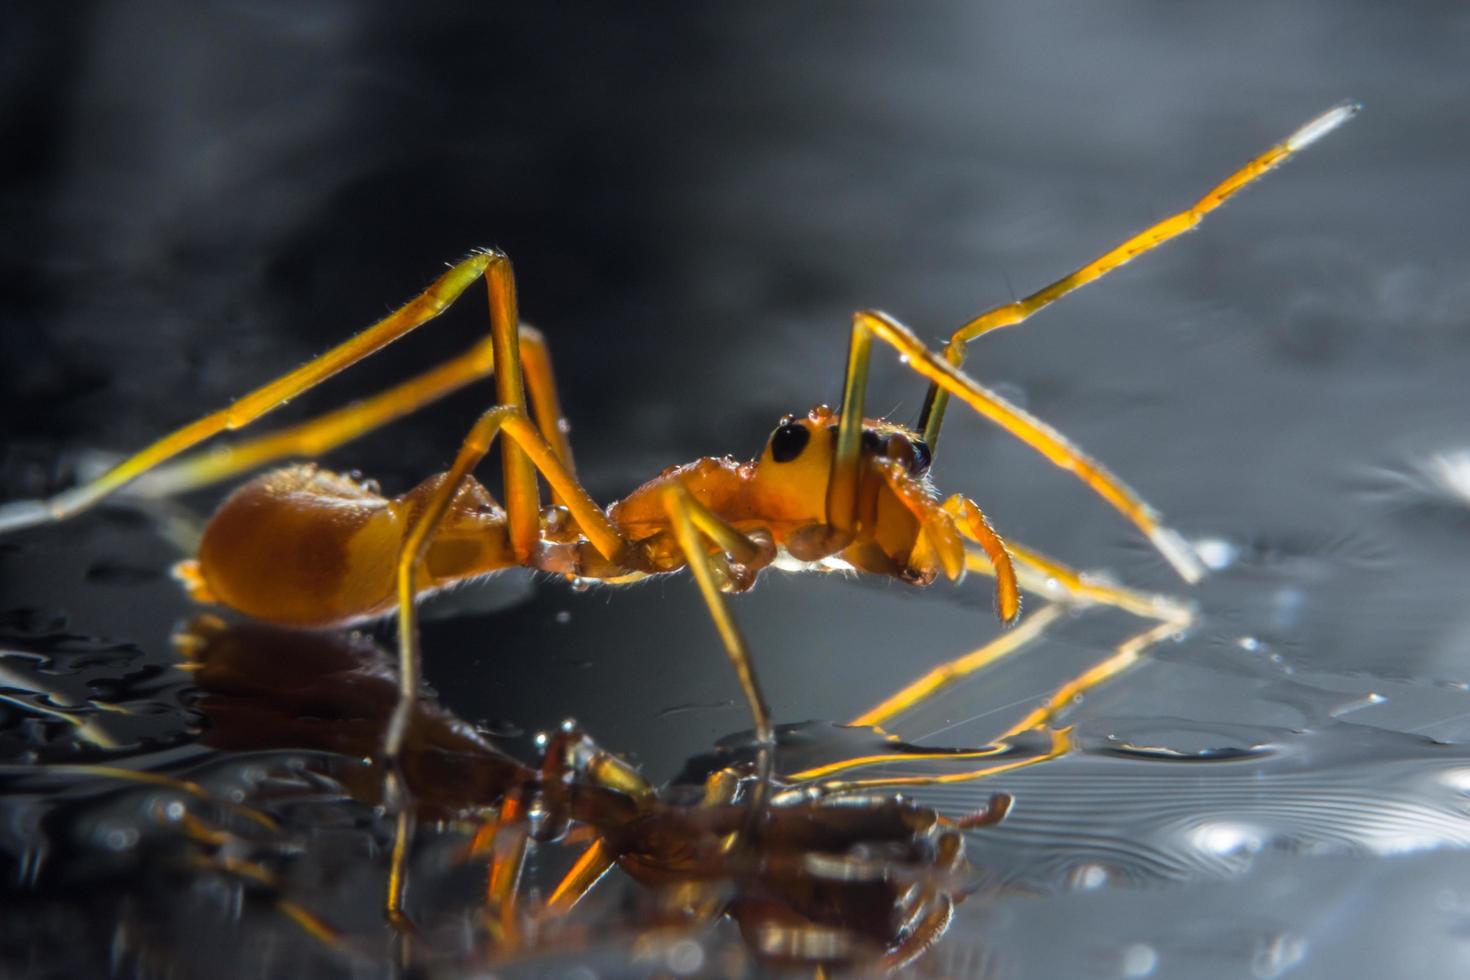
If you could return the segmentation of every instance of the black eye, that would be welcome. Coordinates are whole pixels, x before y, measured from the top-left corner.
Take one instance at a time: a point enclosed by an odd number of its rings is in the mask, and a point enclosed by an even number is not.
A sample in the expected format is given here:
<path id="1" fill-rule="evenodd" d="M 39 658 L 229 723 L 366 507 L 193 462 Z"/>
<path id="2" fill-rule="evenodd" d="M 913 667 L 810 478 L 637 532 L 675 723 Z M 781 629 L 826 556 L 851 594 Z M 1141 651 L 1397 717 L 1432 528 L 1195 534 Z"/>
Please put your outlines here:
<path id="1" fill-rule="evenodd" d="M 810 439 L 810 431 L 806 426 L 795 423 L 781 425 L 771 436 L 770 443 L 773 462 L 781 463 L 788 462 L 800 455 Z"/>
<path id="2" fill-rule="evenodd" d="M 884 446 L 884 442 L 876 431 L 869 429 L 864 429 L 861 438 L 861 445 L 863 453 L 875 455 L 881 452 Z"/>

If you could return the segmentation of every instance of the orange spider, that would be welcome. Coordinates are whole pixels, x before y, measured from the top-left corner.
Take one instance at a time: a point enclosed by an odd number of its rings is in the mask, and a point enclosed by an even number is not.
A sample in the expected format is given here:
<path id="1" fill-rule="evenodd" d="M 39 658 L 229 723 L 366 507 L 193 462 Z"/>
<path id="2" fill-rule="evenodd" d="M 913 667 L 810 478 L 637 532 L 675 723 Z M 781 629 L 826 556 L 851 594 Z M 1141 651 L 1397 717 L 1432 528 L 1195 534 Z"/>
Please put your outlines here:
<path id="1" fill-rule="evenodd" d="M 167 436 L 93 481 L 45 500 L 0 505 L 0 530 L 68 517 L 142 476 L 142 492 L 160 494 L 208 483 L 287 456 L 315 456 L 493 372 L 498 403 L 474 424 L 450 470 L 395 499 L 385 499 L 373 488 L 306 464 L 268 473 L 239 489 L 221 505 L 204 533 L 198 560 L 179 567 L 194 595 L 281 625 L 322 627 L 399 612 L 401 697 L 385 742 L 386 757 L 397 759 L 420 684 L 414 601 L 450 583 L 517 565 L 611 585 L 690 568 L 740 678 L 760 743 L 773 741 L 768 710 L 722 592 L 747 589 L 764 567 L 851 568 L 921 585 L 975 571 L 995 576 L 998 615 L 1009 624 L 1021 614 L 1018 576 L 1067 599 L 1111 604 L 1160 622 L 1059 692 L 1041 715 L 1132 662 L 1144 646 L 1188 623 L 1189 612 L 1178 604 L 1093 582 L 1038 554 L 1001 542 L 974 501 L 959 495 L 940 500 L 928 476 L 948 398 L 955 397 L 1077 477 L 1134 523 L 1188 582 L 1203 574 L 1196 555 L 1139 496 L 1057 431 L 961 372 L 967 343 L 986 332 L 1019 323 L 1064 295 L 1193 227 L 1229 197 L 1351 117 L 1358 106 L 1344 103 L 1316 118 L 1233 173 L 1188 209 L 1155 224 L 1072 273 L 1023 299 L 990 310 L 956 330 L 942 353 L 932 352 L 902 324 L 882 312 L 862 311 L 854 317 L 841 405 L 782 420 L 755 461 L 709 458 L 667 470 L 605 511 L 591 499 L 574 474 L 546 345 L 538 332 L 520 324 L 510 262 L 500 251 L 479 251 L 453 266 L 403 308 L 322 356 Z M 481 276 L 488 284 L 491 336 L 445 364 L 384 393 L 288 430 L 160 468 L 160 464 L 223 431 L 238 429 L 434 318 Z M 915 430 L 863 415 L 873 339 L 888 343 L 930 387 Z M 948 665 L 860 719 L 873 724 L 996 654 L 983 650 Z M 470 475 L 502 433 L 503 507 Z M 550 487 L 554 505 L 543 509 L 537 473 Z"/>

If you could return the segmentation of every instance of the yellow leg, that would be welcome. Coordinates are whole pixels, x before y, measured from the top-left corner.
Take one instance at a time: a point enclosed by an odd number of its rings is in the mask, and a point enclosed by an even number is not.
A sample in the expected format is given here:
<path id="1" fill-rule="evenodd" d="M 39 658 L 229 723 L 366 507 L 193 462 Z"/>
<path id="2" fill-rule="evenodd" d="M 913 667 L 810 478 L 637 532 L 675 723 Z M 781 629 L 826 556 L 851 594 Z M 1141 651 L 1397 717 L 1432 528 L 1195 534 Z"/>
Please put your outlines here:
<path id="1" fill-rule="evenodd" d="M 522 323 L 519 332 L 521 362 L 534 416 L 542 435 L 568 470 L 574 474 L 575 470 L 569 439 L 569 426 L 563 413 L 548 345 L 540 331 Z"/>
<path id="2" fill-rule="evenodd" d="M 1181 536 L 1161 523 L 1159 514 L 1103 466 L 1047 424 L 972 379 L 928 348 L 905 326 L 882 312 L 866 311 L 855 314 L 849 364 L 865 363 L 874 336 L 896 349 L 913 371 L 928 379 L 1034 449 L 1058 467 L 1072 472 L 1087 486 L 1136 525 L 1185 581 L 1196 582 L 1204 573 L 1198 558 Z M 829 489 L 829 516 L 836 488 Z M 840 428 L 838 454 L 842 450 Z"/>
<path id="3" fill-rule="evenodd" d="M 859 757 L 788 775 L 784 778 L 795 783 L 818 780 L 822 794 L 845 794 L 876 789 L 946 784 L 982 779 L 1056 758 L 1070 750 L 1070 729 L 1051 728 L 1058 717 L 1090 691 L 1136 665 L 1149 648 L 1178 633 L 1179 625 L 1165 621 L 1133 636 L 1117 647 L 1114 653 L 1057 688 L 1038 708 L 1000 735 L 993 746 L 970 753 L 923 753 Z M 1030 731 L 1051 732 L 1052 747 L 1042 755 L 961 772 L 934 776 L 836 780 L 826 778 L 835 772 L 874 765 L 938 759 L 950 760 L 1001 755 L 1010 739 Z M 896 703 L 891 715 L 908 710 L 947 685 L 944 668 L 974 659 L 985 667 L 1016 649 L 1019 644 L 996 649 L 998 643 L 1018 634 L 1043 614 L 1056 609 L 1052 605 L 1034 614 L 1011 634 L 927 675 L 889 700 Z M 886 701 L 866 714 L 878 716 L 891 705 Z M 924 691 L 920 688 L 936 675 L 939 681 Z"/>
<path id="4" fill-rule="evenodd" d="M 1003 634 L 976 650 L 935 668 L 851 721 L 853 725 L 879 726 L 908 711 L 953 684 L 1019 650 L 1043 634 L 1060 617 L 1065 605 L 1096 603 L 1111 606 L 1143 618 L 1158 621 L 1165 636 L 1188 629 L 1192 621 L 1191 609 L 1171 599 L 1099 583 L 1064 565 L 1021 546 L 1008 544 L 1007 549 L 1017 562 L 1020 576 L 1034 593 L 1046 596 L 1051 602 L 1025 620 L 1014 630 Z M 966 554 L 967 570 L 995 576 L 995 568 L 988 554 L 968 550 Z"/>
<path id="5" fill-rule="evenodd" d="M 1115 653 L 1063 684 L 1042 704 L 1001 736 L 1005 740 L 1027 731 L 1046 729 L 1063 711 L 1075 704 L 1086 693 L 1135 665 L 1149 648 L 1178 633 L 1180 628 L 1175 622 L 1163 622 L 1133 636 L 1118 646 Z"/>
<path id="6" fill-rule="evenodd" d="M 939 761 L 950 762 L 959 760 L 992 759 L 1005 755 L 1010 747 L 998 741 L 980 748 L 962 751 L 940 750 L 929 752 L 905 750 L 901 756 L 890 753 L 876 753 L 872 755 L 851 757 L 813 767 L 783 776 L 783 780 L 790 782 L 806 782 L 822 779 L 836 773 L 869 766 L 888 764 L 904 764 L 921 761 Z M 870 788 L 881 784 L 875 782 L 863 785 Z"/>
<path id="7" fill-rule="evenodd" d="M 1049 602 L 1008 631 L 978 649 L 936 667 L 855 718 L 848 724 L 879 727 L 925 702 L 962 679 L 996 663 L 1038 639 L 1059 618 L 1067 605 L 1105 604 L 1159 624 L 1126 640 L 1112 655 L 1060 686 L 1040 707 L 1001 736 L 1001 742 L 1024 731 L 1042 729 L 1078 697 L 1134 665 L 1149 647 L 1190 627 L 1194 615 L 1189 607 L 1165 596 L 1150 595 L 1098 582 L 1075 570 L 1022 546 L 1007 544 L 1007 550 L 1015 560 L 1017 574 L 1033 593 L 1046 596 Z M 897 761 L 891 753 L 847 759 L 786 777 L 793 780 L 821 779 L 843 770 Z M 902 757 L 908 760 L 996 756 L 1004 745 L 965 753 L 914 754 Z M 995 569 L 986 553 L 977 550 L 965 552 L 966 570 L 994 576 Z M 948 510 L 956 505 L 953 497 L 945 506 Z"/>
<path id="8" fill-rule="evenodd" d="M 1178 631 L 1185 629 L 1193 622 L 1193 612 L 1190 606 L 1168 596 L 1140 592 L 1100 581 L 1026 547 L 1008 541 L 1006 545 L 1020 582 L 1030 592 L 1048 599 L 1074 605 L 1095 603 L 1113 607 L 1142 618 L 1173 623 Z M 990 576 L 996 574 L 988 555 L 971 550 L 966 552 L 965 560 L 968 571 Z"/>
<path id="9" fill-rule="evenodd" d="M 385 909 L 385 917 L 394 928 L 405 933 L 412 931 L 412 925 L 405 912 L 404 903 L 407 884 L 407 862 L 413 834 L 414 820 L 411 807 L 403 807 L 396 815 L 393 847 L 391 852 L 389 876 Z"/>
<path id="10" fill-rule="evenodd" d="M 767 705 L 757 679 L 749 653 L 718 583 L 714 566 L 701 534 L 730 554 L 732 547 L 759 551 L 749 540 L 735 541 L 744 537 L 726 525 L 714 514 L 697 501 L 681 483 L 673 482 L 665 491 L 664 504 L 677 540 L 704 599 L 737 675 L 752 715 L 757 742 L 762 746 L 763 768 L 769 764 L 768 751 L 774 743 L 774 734 Z M 768 773 L 763 773 L 762 784 L 766 783 Z M 740 560 L 738 550 L 733 556 Z"/>
<path id="11" fill-rule="evenodd" d="M 491 340 L 497 369 L 494 378 L 498 405 L 525 413 L 526 405 L 519 341 L 518 316 L 514 278 L 509 260 L 502 255 L 484 270 L 490 301 Z M 509 438 L 502 445 L 503 489 L 512 552 L 522 563 L 532 555 L 540 539 L 540 497 L 534 466 L 528 454 Z"/>
<path id="12" fill-rule="evenodd" d="M 599 839 L 590 844 L 559 883 L 543 907 L 540 914 L 541 919 L 554 919 L 568 914 L 578 903 L 616 863 L 616 855 Z"/>
<path id="13" fill-rule="evenodd" d="M 789 775 L 783 779 L 799 784 L 774 796 L 774 802 L 778 806 L 804 799 L 852 794 L 877 790 L 952 784 L 979 780 L 1043 763 L 1064 755 L 1072 749 L 1070 728 L 1050 731 L 1050 746 L 1038 755 L 1006 761 L 975 769 L 930 776 L 899 776 L 843 780 L 822 778 L 828 773 L 840 769 L 883 763 L 892 764 L 941 757 L 938 753 L 932 755 L 898 756 L 890 755 L 871 759 L 851 760 Z M 942 756 L 948 760 L 1003 755 L 1008 746 L 998 742 L 995 747 L 973 753 L 950 753 Z"/>
<path id="14" fill-rule="evenodd" d="M 1019 324 L 1068 293 L 1099 278 L 1139 256 L 1196 227 L 1206 215 L 1224 204 L 1226 200 L 1353 116 L 1360 108 L 1354 103 L 1344 103 L 1309 121 L 1285 140 L 1267 149 L 1214 187 L 1189 208 L 1152 225 L 1073 272 L 1022 299 L 992 309 L 973 318 L 954 333 L 943 354 L 956 369 L 964 364 L 966 343 L 992 330 Z M 931 384 L 918 424 L 932 452 L 936 447 L 948 395 L 938 383 Z"/>
<path id="15" fill-rule="evenodd" d="M 705 543 L 707 539 L 740 562 L 760 553 L 759 548 L 705 507 L 681 483 L 673 482 L 664 489 L 663 503 L 676 539 L 719 633 L 727 654 L 736 673 L 753 719 L 756 744 L 756 782 L 747 802 L 745 819 L 741 831 L 730 834 L 723 844 L 732 851 L 740 847 L 758 833 L 771 792 L 774 763 L 775 737 L 768 707 L 755 672 L 751 656 L 717 581 L 715 565 Z"/>
<path id="16" fill-rule="evenodd" d="M 1008 630 L 978 649 L 935 668 L 878 704 L 851 720 L 849 725 L 876 727 L 911 709 L 968 676 L 993 664 L 1030 643 L 1045 632 L 1061 616 L 1062 606 L 1049 604 L 1026 618 L 1012 630 Z"/>
<path id="17" fill-rule="evenodd" d="M 529 842 L 523 805 L 519 798 L 511 797 L 504 802 L 497 817 L 497 824 L 487 882 L 484 923 L 499 947 L 507 951 L 513 950 L 520 944 L 520 926 L 518 896 L 518 886 Z"/>
<path id="18" fill-rule="evenodd" d="M 857 515 L 861 460 L 860 451 L 861 436 L 864 426 L 864 408 L 871 356 L 871 334 L 855 326 L 851 335 L 840 409 L 839 423 L 830 471 L 826 504 L 827 524 L 836 531 L 850 535 L 857 530 Z"/>
<path id="19" fill-rule="evenodd" d="M 379 394 L 289 428 L 166 463 L 141 476 L 130 489 L 134 494 L 156 498 L 182 493 L 236 477 L 286 458 L 315 458 L 405 416 L 491 374 L 494 366 L 493 343 L 488 337 L 464 353 L 420 375 Z M 530 397 L 541 433 L 570 470 L 570 452 L 545 339 L 533 327 L 520 326 L 521 353 Z"/>
<path id="20" fill-rule="evenodd" d="M 429 543 L 464 480 L 488 452 L 497 436 L 503 432 L 532 466 L 532 480 L 538 470 L 561 497 L 593 547 L 608 561 L 619 561 L 625 546 L 624 538 L 518 406 L 497 406 L 484 413 L 466 437 L 453 465 L 429 500 L 400 547 L 397 569 L 400 661 L 400 697 L 385 738 L 385 756 L 390 768 L 399 755 L 419 687 L 419 657 L 415 607 L 417 571 Z M 513 528 L 519 518 L 516 508 L 528 505 L 522 497 L 519 504 L 507 497 L 507 520 Z M 539 541 L 539 502 L 530 501 L 537 511 L 529 515 L 529 522 Z"/>
<path id="21" fill-rule="evenodd" d="M 355 363 L 371 355 L 440 314 L 458 296 L 489 269 L 509 266 L 503 255 L 493 252 L 477 253 L 454 265 L 414 299 L 376 324 L 306 364 L 245 395 L 226 408 L 191 422 L 128 458 L 97 479 L 45 500 L 14 501 L 0 506 L 0 532 L 66 518 L 82 511 L 156 466 L 222 432 L 239 429 Z"/>

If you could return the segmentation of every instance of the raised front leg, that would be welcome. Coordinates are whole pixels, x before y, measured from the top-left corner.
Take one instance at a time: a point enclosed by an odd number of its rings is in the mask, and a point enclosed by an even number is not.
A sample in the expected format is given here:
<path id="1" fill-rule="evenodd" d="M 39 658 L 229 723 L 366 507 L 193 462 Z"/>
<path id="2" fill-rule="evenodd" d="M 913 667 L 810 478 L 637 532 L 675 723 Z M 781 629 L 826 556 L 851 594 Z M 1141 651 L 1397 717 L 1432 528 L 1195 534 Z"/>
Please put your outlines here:
<path id="1" fill-rule="evenodd" d="M 1344 103 L 1314 118 L 1281 142 L 1264 151 L 1211 189 L 1189 208 L 1150 226 L 1085 265 L 1028 296 L 981 313 L 956 330 L 943 353 L 948 363 L 957 368 L 964 364 L 967 343 L 988 332 L 1021 323 L 1056 300 L 1196 227 L 1206 215 L 1223 205 L 1225 201 L 1355 115 L 1360 107 L 1355 103 Z M 938 383 L 931 383 L 918 423 L 931 450 L 936 449 L 948 396 Z"/>
<path id="2" fill-rule="evenodd" d="M 1034 449 L 1057 466 L 1072 473 L 1137 526 L 1159 552 L 1186 581 L 1194 582 L 1203 576 L 1203 565 L 1180 534 L 1163 525 L 1159 513 L 1103 466 L 1047 424 L 976 381 L 930 350 L 906 327 L 888 315 L 874 310 L 855 314 L 849 358 L 848 382 L 844 397 L 843 427 L 848 424 L 847 405 L 850 396 L 860 409 L 872 339 L 876 337 L 896 349 L 910 369 L 929 380 Z M 842 502 L 856 495 L 847 488 L 856 486 L 857 461 L 845 458 L 841 429 L 837 453 L 833 466 L 833 479 L 829 494 L 829 513 L 847 513 L 834 508 L 856 506 Z"/>

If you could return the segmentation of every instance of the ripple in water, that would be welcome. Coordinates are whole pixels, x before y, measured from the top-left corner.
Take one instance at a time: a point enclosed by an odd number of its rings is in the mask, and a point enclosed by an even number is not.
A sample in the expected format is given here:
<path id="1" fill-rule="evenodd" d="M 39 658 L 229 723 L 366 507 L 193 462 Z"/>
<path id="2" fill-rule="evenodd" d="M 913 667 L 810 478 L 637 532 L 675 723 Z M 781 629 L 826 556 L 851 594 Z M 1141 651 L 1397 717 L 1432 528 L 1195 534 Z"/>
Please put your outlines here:
<path id="1" fill-rule="evenodd" d="M 1304 855 L 1400 855 L 1440 848 L 1470 848 L 1470 747 L 1437 742 L 1428 738 L 1339 722 L 1302 732 L 1261 730 L 1248 734 L 1252 749 L 1183 754 L 1131 744 L 1126 738 L 1084 740 L 1079 752 L 1047 764 L 978 782 L 919 789 L 916 799 L 947 814 L 977 808 L 997 789 L 1013 794 L 1016 802 L 1006 821 L 974 839 L 972 858 L 991 876 L 1043 890 L 1113 884 L 1131 887 L 1242 875 L 1265 852 Z M 908 774 L 935 767 L 894 767 Z"/>

